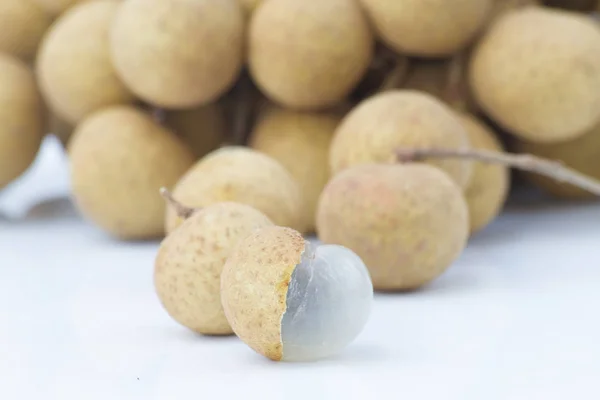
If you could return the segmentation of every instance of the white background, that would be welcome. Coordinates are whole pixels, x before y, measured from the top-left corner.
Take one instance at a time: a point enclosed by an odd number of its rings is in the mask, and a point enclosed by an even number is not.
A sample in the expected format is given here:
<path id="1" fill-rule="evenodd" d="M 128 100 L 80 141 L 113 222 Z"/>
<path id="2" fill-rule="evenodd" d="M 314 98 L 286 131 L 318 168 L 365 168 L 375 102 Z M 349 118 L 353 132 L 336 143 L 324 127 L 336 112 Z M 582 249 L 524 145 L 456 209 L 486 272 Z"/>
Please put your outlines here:
<path id="1" fill-rule="evenodd" d="M 339 357 L 318 363 L 300 364 L 274 363 L 259 356 L 234 337 L 217 339 L 196 336 L 173 322 L 160 307 L 152 287 L 153 260 L 158 243 L 118 243 L 80 219 L 68 201 L 68 169 L 60 148 L 55 141 L 48 141 L 40 158 L 25 177 L 0 195 L 0 399 L 114 400 L 119 399 L 167 400 L 186 399 L 318 399 L 503 400 L 600 399 L 600 205 L 544 205 L 532 199 L 511 205 L 504 216 L 472 241 L 461 259 L 442 277 L 422 292 L 400 295 L 377 295 L 371 320 L 361 336 Z"/>

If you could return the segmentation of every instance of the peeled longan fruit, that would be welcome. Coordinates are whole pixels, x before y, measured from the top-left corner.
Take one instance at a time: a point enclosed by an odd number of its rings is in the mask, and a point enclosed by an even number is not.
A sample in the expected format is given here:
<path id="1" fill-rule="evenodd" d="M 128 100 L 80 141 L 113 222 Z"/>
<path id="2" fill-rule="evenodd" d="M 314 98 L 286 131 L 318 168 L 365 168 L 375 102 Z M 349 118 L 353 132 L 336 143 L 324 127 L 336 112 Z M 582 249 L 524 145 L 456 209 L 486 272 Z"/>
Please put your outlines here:
<path id="1" fill-rule="evenodd" d="M 568 141 L 556 143 L 537 143 L 522 141 L 518 141 L 515 145 L 517 151 L 534 155 L 552 160 L 556 160 L 560 161 L 567 166 L 581 173 L 600 180 L 600 124 L 578 138 Z M 594 195 L 589 192 L 574 186 L 567 183 L 561 183 L 553 179 L 537 174 L 525 174 L 527 179 L 533 182 L 547 192 L 559 198 L 580 200 L 592 198 Z"/>
<path id="2" fill-rule="evenodd" d="M 44 34 L 52 22 L 51 17 L 44 12 L 36 3 L 31 0 L 2 0 L 0 3 L 0 26 L 2 26 L 2 34 L 0 34 L 0 52 L 6 53 L 17 57 L 27 62 L 32 61 L 35 57 L 40 42 Z"/>
<path id="3" fill-rule="evenodd" d="M 304 231 L 303 221 L 304 205 L 298 183 L 284 167 L 274 159 L 258 151 L 240 146 L 226 146 L 212 152 L 201 159 L 186 172 L 177 183 L 173 191 L 174 196 L 181 202 L 191 207 L 204 207 L 218 202 L 233 201 L 249 205 L 264 213 L 277 225 L 287 226 Z M 166 230 L 171 233 L 182 221 L 172 209 L 168 209 L 166 216 Z"/>
<path id="4" fill-rule="evenodd" d="M 316 207 L 320 193 L 329 179 L 329 149 L 334 132 L 342 116 L 332 113 L 317 113 L 297 112 L 273 107 L 259 121 L 255 127 L 250 139 L 250 144 L 253 148 L 274 158 L 287 168 L 299 184 L 306 205 L 305 222 L 307 231 L 314 231 Z"/>
<path id="5" fill-rule="evenodd" d="M 393 165 L 373 164 L 357 166 L 339 173 L 327 185 L 321 196 L 317 213 L 317 229 L 319 237 L 324 243 L 337 244 L 351 249 L 360 256 L 369 269 L 375 288 L 379 290 L 406 290 L 415 289 L 427 284 L 442 274 L 458 257 L 465 247 L 469 234 L 469 210 L 461 189 L 442 171 L 428 164 L 413 164 Z"/>
<path id="6" fill-rule="evenodd" d="M 164 234 L 165 203 L 158 193 L 161 187 L 171 188 L 193 163 L 195 158 L 185 145 L 171 132 L 157 124 L 150 116 L 131 106 L 114 106 L 93 113 L 78 125 L 70 141 L 68 150 L 71 162 L 71 181 L 74 200 L 82 215 L 109 234 L 120 239 L 133 240 L 157 238 Z"/>
<path id="7" fill-rule="evenodd" d="M 363 14 L 359 5 L 353 0 L 307 0 L 303 1 L 291 0 L 270 0 L 263 3 L 253 14 L 249 29 L 249 69 L 256 84 L 271 100 L 288 108 L 308 110 L 327 108 L 341 102 L 359 82 L 367 70 L 374 53 L 374 40 L 367 21 Z"/>
<path id="8" fill-rule="evenodd" d="M 111 36 L 112 59 L 119 75 L 133 92 L 142 99 L 157 106 L 168 108 L 190 108 L 215 100 L 227 91 L 235 82 L 241 70 L 244 54 L 244 32 L 245 22 L 243 12 L 237 0 L 124 0 L 112 27 Z"/>
<path id="9" fill-rule="evenodd" d="M 206 105 L 186 110 L 172 110 L 166 112 L 165 124 L 186 142 L 198 159 L 199 158 L 218 148 L 224 142 L 228 135 L 228 127 L 224 112 L 220 103 L 211 103 Z"/>
<path id="10" fill-rule="evenodd" d="M 401 148 L 440 147 L 452 149 L 469 149 L 469 142 L 467 132 L 454 112 L 438 99 L 424 92 L 409 90 L 390 90 L 373 96 L 364 100 L 348 113 L 337 128 L 330 150 L 330 164 L 333 174 L 359 164 L 395 162 L 395 151 Z M 460 160 L 432 160 L 427 162 L 444 170 L 462 187 L 468 184 L 472 171 L 471 162 Z"/>
<path id="11" fill-rule="evenodd" d="M 276 361 L 307 361 L 325 358 L 340 352 L 360 334 L 367 322 L 371 311 L 373 296 L 373 288 L 368 271 L 360 258 L 349 249 L 335 245 L 326 245 L 315 247 L 305 240 L 300 233 L 289 228 L 273 226 L 259 229 L 240 241 L 227 260 L 221 274 L 221 298 L 226 317 L 237 336 L 258 353 Z"/>
<path id="12" fill-rule="evenodd" d="M 155 288 L 162 305 L 170 316 L 180 324 L 198 333 L 213 335 L 228 335 L 233 333 L 223 311 L 220 293 L 220 276 L 225 262 L 239 241 L 243 239 L 257 229 L 272 225 L 271 221 L 263 214 L 250 206 L 231 202 L 222 202 L 200 209 L 195 212 L 162 241 L 155 261 L 154 280 Z"/>
<path id="13" fill-rule="evenodd" d="M 33 73 L 23 62 L 16 58 L 5 54 L 0 54 L 0 190 L 25 172 L 36 158 L 44 134 L 45 112 L 45 107 L 38 91 Z"/>
<path id="14" fill-rule="evenodd" d="M 470 182 L 465 191 L 466 200 L 469 208 L 471 234 L 480 231 L 499 215 L 506 201 L 510 187 L 510 170 L 505 166 L 480 162 L 474 162 L 473 167 L 473 175 Z M 500 152 L 504 152 L 504 147 L 493 131 L 473 116 L 465 114 L 459 116 L 469 135 L 470 142 L 474 149 L 479 149 Z"/>
<path id="15" fill-rule="evenodd" d="M 441 57 L 450 55 L 468 46 L 483 26 L 491 10 L 492 0 L 360 0 L 382 41 L 392 48 L 401 53 L 423 57 Z"/>
<path id="16" fill-rule="evenodd" d="M 120 6 L 120 2 L 113 0 L 94 0 L 76 6 L 59 17 L 46 36 L 41 46 L 37 66 L 37 73 L 41 89 L 52 111 L 71 124 L 75 124 L 93 112 L 107 106 L 134 102 L 134 96 L 119 79 L 112 65 L 109 49 L 109 29 Z"/>
<path id="17" fill-rule="evenodd" d="M 570 12 L 534 7 L 507 12 L 497 19 L 474 50 L 470 67 L 470 85 L 481 108 L 504 129 L 525 140 L 543 143 L 555 142 L 573 139 L 591 129 L 600 121 L 600 30 L 589 17 Z"/>

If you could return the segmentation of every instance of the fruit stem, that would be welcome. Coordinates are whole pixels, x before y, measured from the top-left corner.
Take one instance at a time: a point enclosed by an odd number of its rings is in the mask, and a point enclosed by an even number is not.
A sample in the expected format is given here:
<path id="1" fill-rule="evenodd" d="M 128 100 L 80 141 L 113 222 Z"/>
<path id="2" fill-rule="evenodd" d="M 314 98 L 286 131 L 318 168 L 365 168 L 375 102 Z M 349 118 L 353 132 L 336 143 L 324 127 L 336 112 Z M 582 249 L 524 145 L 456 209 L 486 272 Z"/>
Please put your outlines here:
<path id="1" fill-rule="evenodd" d="M 170 206 L 174 208 L 178 216 L 183 219 L 187 219 L 192 216 L 196 209 L 186 206 L 177 201 L 168 190 L 164 186 L 160 190 L 160 194 L 166 201 Z"/>
<path id="2" fill-rule="evenodd" d="M 563 165 L 561 162 L 557 161 L 544 159 L 528 154 L 515 154 L 476 149 L 461 150 L 436 148 L 431 148 L 427 149 L 402 149 L 397 151 L 396 154 L 398 161 L 403 163 L 421 161 L 428 158 L 453 158 L 468 159 L 491 164 L 499 164 L 529 172 L 540 174 L 562 183 L 567 183 L 587 191 L 597 196 L 600 196 L 600 181 L 580 173 Z"/>

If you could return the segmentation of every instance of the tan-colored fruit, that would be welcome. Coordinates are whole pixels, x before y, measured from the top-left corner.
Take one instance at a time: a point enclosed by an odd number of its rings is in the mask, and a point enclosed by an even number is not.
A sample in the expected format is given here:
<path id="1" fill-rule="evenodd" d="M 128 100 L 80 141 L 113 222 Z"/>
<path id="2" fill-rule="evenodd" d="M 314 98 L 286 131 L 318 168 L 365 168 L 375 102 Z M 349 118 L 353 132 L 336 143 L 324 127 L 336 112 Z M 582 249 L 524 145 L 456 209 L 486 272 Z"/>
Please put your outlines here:
<path id="1" fill-rule="evenodd" d="M 387 165 L 372 164 L 358 166 L 341 172 L 328 183 L 320 199 L 317 216 L 317 229 L 319 237 L 323 242 L 337 244 L 350 248 L 362 258 L 369 269 L 375 288 L 381 290 L 408 290 L 418 288 L 430 282 L 439 276 L 454 262 L 464 249 L 469 235 L 469 220 L 468 207 L 461 190 L 445 173 L 434 167 L 423 164 Z"/>
<path id="2" fill-rule="evenodd" d="M 0 26 L 2 26 L 2 32 L 0 35 L 0 52 L 16 56 L 24 61 L 29 62 L 35 58 L 39 44 L 44 34 L 50 25 L 52 21 L 50 16 L 36 4 L 31 0 L 2 0 L 0 3 Z"/>
<path id="3" fill-rule="evenodd" d="M 220 287 L 220 278 L 223 265 L 238 242 L 257 229 L 271 225 L 271 221 L 263 214 L 255 209 L 246 205 L 230 202 L 224 202 L 215 204 L 199 210 L 183 222 L 181 226 L 165 238 L 161 244 L 155 263 L 154 282 L 157 294 L 164 308 L 173 319 L 184 326 L 198 333 L 214 335 L 227 335 L 233 333 L 221 306 Z"/>
<path id="4" fill-rule="evenodd" d="M 469 208 L 471 233 L 478 232 L 495 219 L 500 213 L 506 201 L 510 187 L 510 173 L 507 167 L 488 163 L 476 162 L 473 165 L 473 175 L 470 182 L 465 191 L 465 195 Z M 464 114 L 460 116 L 461 120 L 469 135 L 471 146 L 476 149 L 500 152 L 504 151 L 503 146 L 491 129 L 471 115 Z"/>
<path id="5" fill-rule="evenodd" d="M 267 215 L 275 224 L 294 228 L 303 231 L 307 228 L 302 225 L 302 216 L 305 211 L 299 185 L 289 172 L 278 162 L 269 156 L 249 148 L 238 146 L 227 146 L 213 151 L 197 162 L 176 184 L 173 193 L 178 200 L 191 207 L 204 207 L 217 202 L 232 201 L 250 205 Z M 172 232 L 182 221 L 173 210 L 168 209 L 166 216 L 166 232 Z"/>
<path id="6" fill-rule="evenodd" d="M 269 0 L 256 10 L 252 17 L 249 30 L 249 68 L 255 82 L 270 99 L 290 108 L 303 109 L 320 109 L 330 107 L 343 100 L 359 82 L 365 73 L 373 56 L 374 42 L 368 23 L 359 6 L 354 0 L 307 0 L 303 1 L 291 0 Z"/>
<path id="7" fill-rule="evenodd" d="M 24 63 L 16 58 L 5 54 L 0 54 L 0 190 L 25 172 L 34 160 L 38 152 L 44 132 L 45 114 L 45 108 L 37 88 L 34 75 Z"/>
<path id="8" fill-rule="evenodd" d="M 55 135 L 66 148 L 72 135 L 74 130 L 74 126 L 56 115 L 57 114 L 51 113 L 48 116 L 48 133 Z"/>
<path id="9" fill-rule="evenodd" d="M 468 135 L 455 113 L 446 105 L 432 96 L 423 92 L 408 90 L 391 90 L 373 96 L 359 103 L 342 121 L 336 131 L 330 150 L 330 164 L 332 172 L 336 174 L 345 169 L 359 164 L 396 162 L 395 151 L 401 148 L 440 147 L 455 149 L 465 149 L 469 147 Z M 464 160 L 433 160 L 428 162 L 446 171 L 463 188 L 468 184 L 472 171 L 472 163 Z"/>
<path id="10" fill-rule="evenodd" d="M 372 308 L 373 288 L 367 268 L 359 257 L 349 249 L 335 245 L 312 246 L 300 233 L 289 228 L 272 226 L 259 229 L 240 241 L 227 260 L 221 274 L 221 299 L 226 317 L 238 337 L 258 353 L 277 361 L 307 361 L 325 358 L 339 352 L 354 340 L 365 326 Z"/>
<path id="11" fill-rule="evenodd" d="M 195 158 L 186 146 L 171 132 L 154 122 L 150 116 L 130 106 L 113 106 L 94 113 L 79 124 L 69 144 L 69 153 L 71 161 L 71 181 L 73 194 L 77 207 L 84 216 L 109 234 L 122 239 L 145 239 L 161 237 L 164 233 L 164 224 L 165 204 L 158 191 L 162 187 L 171 188 L 193 163 Z"/>
<path id="12" fill-rule="evenodd" d="M 46 36 L 41 46 L 36 69 L 41 89 L 51 110 L 63 119 L 72 124 L 76 124 L 92 112 L 111 105 L 124 104 L 134 101 L 134 96 L 119 79 L 112 65 L 109 49 L 109 29 L 121 3 L 114 0 L 95 0 L 75 6 L 59 17 Z"/>
<path id="13" fill-rule="evenodd" d="M 483 26 L 491 10 L 492 0 L 486 0 L 360 0 L 370 18 L 382 41 L 400 53 L 423 57 L 439 57 L 448 56 L 468 46 Z"/>
<path id="14" fill-rule="evenodd" d="M 287 168 L 300 185 L 307 211 L 304 215 L 307 231 L 314 231 L 316 207 L 320 193 L 330 177 L 329 168 L 329 150 L 334 131 L 339 123 L 341 116 L 331 113 L 313 113 L 297 112 L 276 108 L 272 108 L 262 117 L 255 127 L 250 139 L 250 146 L 274 158 Z"/>
<path id="15" fill-rule="evenodd" d="M 565 9 L 570 10 L 586 12 L 594 10 L 598 3 L 598 0 L 545 0 L 544 4 L 551 7 L 556 7 Z"/>
<path id="16" fill-rule="evenodd" d="M 220 103 L 212 103 L 207 105 L 194 108 L 195 109 L 166 111 L 166 117 L 165 124 L 186 142 L 193 152 L 199 158 L 218 148 L 224 142 L 228 135 L 228 127 L 222 107 Z"/>
<path id="17" fill-rule="evenodd" d="M 515 144 L 516 150 L 519 152 L 531 154 L 548 159 L 560 161 L 569 167 L 581 173 L 589 176 L 593 178 L 600 179 L 600 124 L 585 134 L 573 140 L 563 142 L 547 144 L 520 141 Z M 594 196 L 590 193 L 572 185 L 565 183 L 561 183 L 538 174 L 524 174 L 525 177 L 549 193 L 559 198 L 572 199 L 588 199 Z"/>
<path id="18" fill-rule="evenodd" d="M 527 7 L 520 10 L 510 11 L 500 16 L 474 50 L 470 68 L 470 85 L 481 108 L 503 128 L 526 140 L 538 142 L 554 142 L 572 139 L 591 129 L 600 119 L 600 28 L 588 17 L 571 12 L 535 7 Z"/>
<path id="19" fill-rule="evenodd" d="M 38 4 L 42 8 L 49 14 L 55 16 L 61 14 L 67 10 L 71 7 L 79 3 L 87 1 L 94 1 L 92 0 L 31 0 Z M 118 0 L 116 1 L 122 1 Z"/>
<path id="20" fill-rule="evenodd" d="M 113 62 L 120 76 L 131 90 L 144 100 L 155 105 L 167 108 L 189 108 L 214 101 L 233 85 L 241 70 L 244 53 L 244 15 L 238 0 L 124 0 L 111 30 L 111 46 Z"/>

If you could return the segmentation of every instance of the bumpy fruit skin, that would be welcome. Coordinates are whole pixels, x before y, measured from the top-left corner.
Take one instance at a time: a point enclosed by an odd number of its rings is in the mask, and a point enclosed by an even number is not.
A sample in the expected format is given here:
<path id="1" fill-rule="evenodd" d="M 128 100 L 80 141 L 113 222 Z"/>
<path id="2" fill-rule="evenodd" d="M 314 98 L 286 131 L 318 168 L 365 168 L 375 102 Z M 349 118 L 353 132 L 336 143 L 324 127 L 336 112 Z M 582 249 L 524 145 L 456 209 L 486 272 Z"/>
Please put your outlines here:
<path id="1" fill-rule="evenodd" d="M 42 8 L 49 14 L 55 16 L 61 14 L 71 7 L 79 3 L 87 1 L 94 1 L 92 0 L 31 0 L 38 4 Z M 118 0 L 116 1 L 122 1 Z"/>
<path id="2" fill-rule="evenodd" d="M 593 178 L 600 179 L 600 124 L 598 126 L 581 136 L 573 140 L 563 142 L 547 144 L 522 141 L 517 142 L 515 145 L 517 151 L 522 153 L 531 154 L 547 159 L 560 161 L 567 166 L 581 173 L 589 176 Z M 538 174 L 524 174 L 528 179 L 550 194 L 558 198 L 580 200 L 592 199 L 594 195 L 584 190 L 566 183 L 560 183 L 554 180 Z"/>
<path id="3" fill-rule="evenodd" d="M 395 50 L 404 54 L 423 57 L 441 57 L 450 55 L 462 49 L 471 43 L 486 21 L 492 5 L 492 0 L 360 0 L 364 8 L 382 41 Z"/>
<path id="4" fill-rule="evenodd" d="M 223 202 L 198 210 L 179 227 L 162 241 L 155 263 L 154 280 L 155 288 L 162 305 L 170 316 L 180 324 L 198 333 L 212 335 L 228 335 L 234 333 L 226 319 L 221 303 L 220 288 L 221 271 L 228 257 L 238 243 L 257 229 L 273 225 L 267 217 L 256 209 L 239 203 Z"/>
<path id="5" fill-rule="evenodd" d="M 34 75 L 26 65 L 18 59 L 8 55 L 0 54 L 0 189 L 21 175 L 33 162 L 38 152 L 44 134 L 45 108 L 36 84 Z"/>
<path id="6" fill-rule="evenodd" d="M 113 67 L 109 50 L 109 29 L 121 3 L 114 0 L 95 0 L 78 5 L 61 15 L 45 37 L 40 49 L 36 70 L 41 89 L 51 110 L 69 123 L 76 124 L 92 112 L 107 106 L 134 102 L 134 96 L 119 79 Z"/>
<path id="7" fill-rule="evenodd" d="M 470 85 L 480 106 L 496 123 L 524 140 L 543 143 L 556 142 L 573 139 L 591 129 L 600 121 L 600 29 L 589 17 L 575 13 L 538 7 L 527 7 L 523 9 L 506 12 L 496 20 L 474 50 L 470 65 Z"/>
<path id="8" fill-rule="evenodd" d="M 302 216 L 305 211 L 299 185 L 289 172 L 278 162 L 272 158 L 255 150 L 239 146 L 227 146 L 211 152 L 193 165 L 177 183 L 172 194 L 182 203 L 191 207 L 204 207 L 218 202 L 233 201 L 249 205 L 264 213 L 277 225 L 287 226 L 304 231 Z M 171 208 L 167 209 L 165 225 L 167 232 L 172 232 L 182 221 Z"/>
<path id="9" fill-rule="evenodd" d="M 31 0 L 2 0 L 0 3 L 0 26 L 2 26 L 2 32 L 0 35 L 0 52 L 12 55 L 21 59 L 24 61 L 29 62 L 35 58 L 39 44 L 44 34 L 52 22 L 51 17 L 34 2 Z"/>
<path id="10" fill-rule="evenodd" d="M 493 221 L 500 213 L 506 201 L 510 187 L 510 173 L 507 167 L 495 164 L 477 162 L 473 163 L 473 176 L 465 191 L 466 200 L 469 207 L 471 234 L 476 233 Z M 500 152 L 504 151 L 503 145 L 489 128 L 473 116 L 465 114 L 461 116 L 461 120 L 467 131 L 473 148 L 478 149 Z"/>
<path id="11" fill-rule="evenodd" d="M 467 149 L 469 145 L 468 135 L 455 113 L 439 100 L 426 93 L 412 90 L 391 90 L 373 96 L 359 103 L 342 121 L 336 130 L 330 151 L 330 166 L 334 175 L 345 169 L 359 164 L 396 162 L 395 151 L 401 148 L 438 147 L 457 149 Z M 450 175 L 460 186 L 465 187 L 470 179 L 472 171 L 472 163 L 461 160 L 444 160 L 431 160 L 429 163 L 442 169 Z"/>
<path id="12" fill-rule="evenodd" d="M 249 31 L 249 69 L 256 84 L 271 100 L 289 108 L 308 110 L 327 108 L 343 100 L 358 83 L 366 72 L 372 58 L 374 49 L 374 40 L 367 21 L 355 0 L 307 0 L 303 1 L 291 0 L 269 0 L 261 5 L 252 16 Z"/>
<path id="13" fill-rule="evenodd" d="M 330 181 L 321 196 L 317 217 L 317 229 L 319 237 L 325 243 L 342 245 L 356 252 L 363 260 L 369 269 L 375 290 L 407 290 L 419 288 L 441 275 L 463 251 L 469 235 L 469 217 L 467 204 L 460 188 L 440 169 L 424 164 L 386 165 L 372 164 L 358 166 L 341 172 Z"/>
<path id="14" fill-rule="evenodd" d="M 127 240 L 139 240 L 161 237 L 164 233 L 165 202 L 158 193 L 161 187 L 171 188 L 193 163 L 195 158 L 185 145 L 171 132 L 156 124 L 148 115 L 130 106 L 113 106 L 92 114 L 78 125 L 68 147 L 71 164 L 71 183 L 74 200 L 82 215 L 114 237 Z"/>
<path id="15" fill-rule="evenodd" d="M 187 143 L 198 159 L 219 147 L 226 139 L 228 135 L 228 127 L 223 109 L 220 103 L 212 103 L 207 105 L 185 110 L 177 110 L 167 111 L 166 116 L 165 124 Z"/>
<path id="16" fill-rule="evenodd" d="M 243 12 L 237 0 L 124 0 L 112 27 L 111 36 L 111 46 L 113 62 L 118 73 L 130 89 L 145 101 L 166 108 L 190 108 L 214 101 L 233 85 L 241 70 L 244 54 L 244 31 L 245 25 Z"/>
<path id="17" fill-rule="evenodd" d="M 296 112 L 275 107 L 266 112 L 258 122 L 253 131 L 250 138 L 250 146 L 272 157 L 281 163 L 299 183 L 306 207 L 304 215 L 307 231 L 313 232 L 315 228 L 315 214 L 319 195 L 330 178 L 329 167 L 329 148 L 335 130 L 341 119 L 340 115 L 333 113 L 314 113 Z"/>
<path id="18" fill-rule="evenodd" d="M 243 239 L 227 259 L 221 275 L 221 295 L 223 308 L 227 319 L 237 336 L 257 352 L 275 361 L 281 361 L 283 354 L 283 347 L 281 339 L 281 321 L 286 308 L 287 293 L 293 270 L 300 261 L 305 248 L 305 241 L 301 234 L 289 228 L 275 226 L 260 229 Z"/>

